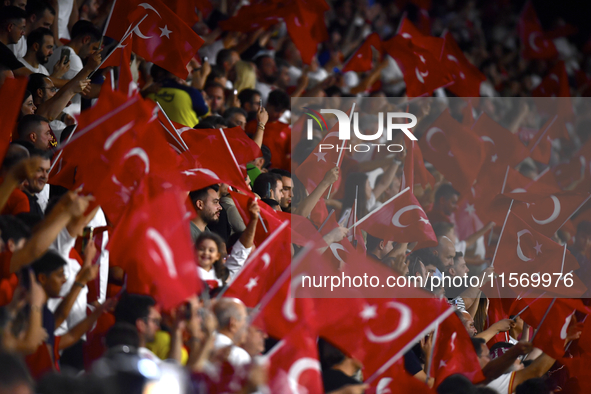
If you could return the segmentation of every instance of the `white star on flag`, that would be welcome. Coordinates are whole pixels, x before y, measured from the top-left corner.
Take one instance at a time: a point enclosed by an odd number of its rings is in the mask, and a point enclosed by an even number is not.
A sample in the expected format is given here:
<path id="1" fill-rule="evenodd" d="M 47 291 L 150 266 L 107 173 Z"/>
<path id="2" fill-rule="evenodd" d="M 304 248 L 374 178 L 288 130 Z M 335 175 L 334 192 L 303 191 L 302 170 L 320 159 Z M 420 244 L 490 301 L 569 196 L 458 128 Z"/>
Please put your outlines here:
<path id="1" fill-rule="evenodd" d="M 160 37 L 167 36 L 165 37 L 170 38 L 169 36 L 172 32 L 170 29 L 169 31 L 166 24 L 164 28 L 158 28 L 161 30 L 161 34 Z"/>
<path id="2" fill-rule="evenodd" d="M 317 153 L 313 153 L 315 154 L 317 158 L 317 162 L 322 161 L 326 162 L 325 155 L 328 153 L 324 152 L 321 152 Z"/>
<path id="3" fill-rule="evenodd" d="M 536 251 L 536 255 L 540 254 L 541 252 L 542 254 L 541 247 L 542 249 L 542 244 L 539 244 L 536 240 L 536 246 L 534 248 Z"/>
<path id="4" fill-rule="evenodd" d="M 245 287 L 247 288 L 249 292 L 252 291 L 253 288 L 257 286 L 258 282 L 258 277 L 254 278 L 250 278 L 248 283 Z"/>
<path id="5" fill-rule="evenodd" d="M 473 215 L 473 214 L 475 211 L 474 205 L 472 204 L 467 204 L 466 208 L 465 209 L 465 213 L 466 211 L 469 215 Z"/>
<path id="6" fill-rule="evenodd" d="M 371 319 L 377 316 L 377 306 L 375 305 L 365 305 L 363 311 L 360 313 L 360 317 L 362 317 L 364 321 L 370 320 Z"/>
<path id="7" fill-rule="evenodd" d="M 494 162 L 492 163 L 496 162 L 497 158 L 498 160 L 498 157 L 496 154 L 491 157 L 491 162 Z"/>

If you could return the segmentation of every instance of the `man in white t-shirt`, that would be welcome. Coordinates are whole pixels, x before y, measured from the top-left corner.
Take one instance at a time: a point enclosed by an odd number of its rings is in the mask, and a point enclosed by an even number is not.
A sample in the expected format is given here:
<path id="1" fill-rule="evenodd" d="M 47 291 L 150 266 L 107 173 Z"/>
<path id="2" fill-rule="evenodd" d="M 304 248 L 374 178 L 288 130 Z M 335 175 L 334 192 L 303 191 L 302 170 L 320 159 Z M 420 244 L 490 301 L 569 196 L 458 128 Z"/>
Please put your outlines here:
<path id="1" fill-rule="evenodd" d="M 41 28 L 33 31 L 27 38 L 27 47 L 26 56 L 18 58 L 25 67 L 34 73 L 40 73 L 49 76 L 49 71 L 43 66 L 49 61 L 49 57 L 53 54 L 54 41 L 53 34 L 49 29 Z M 64 74 L 62 73 L 58 78 Z"/>
<path id="2" fill-rule="evenodd" d="M 71 36 L 73 37 L 69 43 L 53 53 L 47 64 L 48 71 L 52 73 L 55 65 L 59 62 L 63 55 L 69 56 L 69 62 L 70 68 L 62 77 L 62 79 L 72 79 L 83 69 L 83 59 L 94 54 L 98 50 L 101 37 L 101 32 L 88 21 L 79 21 L 73 26 Z M 70 105 L 63 110 L 70 115 L 78 115 L 81 111 L 81 98 L 80 94 L 76 94 L 72 99 Z"/>

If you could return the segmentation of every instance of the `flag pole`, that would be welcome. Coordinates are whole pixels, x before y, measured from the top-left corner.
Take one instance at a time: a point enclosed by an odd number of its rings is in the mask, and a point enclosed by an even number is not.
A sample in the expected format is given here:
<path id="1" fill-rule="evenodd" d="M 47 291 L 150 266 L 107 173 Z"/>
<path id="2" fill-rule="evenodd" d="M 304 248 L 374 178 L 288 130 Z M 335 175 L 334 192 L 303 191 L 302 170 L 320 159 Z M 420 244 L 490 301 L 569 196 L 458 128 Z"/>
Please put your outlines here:
<path id="1" fill-rule="evenodd" d="M 492 260 L 490 267 L 494 267 L 494 263 L 498 249 L 498 248 L 500 244 L 503 233 L 512 207 L 514 201 L 512 198 L 510 206 L 506 215 L 506 217 L 504 221 L 503 226 L 500 233 Z"/>
<path id="2" fill-rule="evenodd" d="M 256 248 L 254 252 L 250 255 L 245 263 L 243 268 L 247 266 L 247 265 L 261 254 L 266 248 L 277 236 L 285 227 L 289 225 L 289 221 L 286 220 L 268 237 L 265 240 L 260 246 Z M 228 285 L 221 290 L 215 298 L 219 300 L 230 286 Z M 244 271 L 242 268 L 231 280 L 230 284 L 238 278 Z"/>
<path id="3" fill-rule="evenodd" d="M 101 68 L 101 67 L 112 54 L 114 53 L 118 46 L 116 46 L 101 62 L 89 75 L 88 78 L 90 78 L 95 74 L 97 70 Z M 129 26 L 129 31 L 121 38 L 120 43 L 124 41 L 132 34 L 134 29 L 131 28 L 132 25 Z M 144 21 L 148 16 L 149 15 L 145 15 L 136 25 L 136 27 Z"/>
<path id="4" fill-rule="evenodd" d="M 501 194 L 503 194 L 505 189 L 507 179 L 510 166 L 507 166 L 506 174 L 505 175 L 501 190 Z M 489 233 L 488 242 L 488 246 L 490 246 L 492 242 L 492 238 L 494 233 L 494 226 Z M 500 242 L 500 237 L 499 240 Z M 496 255 L 496 250 L 495 253 Z"/>
<path id="5" fill-rule="evenodd" d="M 534 144 L 530 150 L 530 153 L 533 152 L 533 151 L 541 141 L 548 131 L 552 125 L 553 125 L 557 118 L 557 116 L 556 114 L 550 123 L 546 128 L 538 139 Z"/>
<path id="6" fill-rule="evenodd" d="M 383 207 L 400 196 L 404 193 L 410 190 L 410 187 L 407 186 L 405 189 L 400 192 L 383 203 L 381 207 Z M 352 226 L 347 229 L 350 230 L 355 226 L 363 222 L 370 216 L 377 212 L 379 212 L 381 208 L 376 210 L 375 210 L 368 213 L 368 214 L 358 221 Z"/>
<path id="7" fill-rule="evenodd" d="M 535 299 L 529 304 L 515 315 L 514 315 L 515 317 L 513 318 L 514 322 L 517 317 L 518 317 L 529 308 L 531 304 L 532 304 L 543 296 L 546 292 L 543 292 L 542 294 Z"/>
<path id="8" fill-rule="evenodd" d="M 104 37 L 108 28 L 114 10 L 117 0 L 114 0 L 110 11 L 108 17 L 106 21 L 105 27 L 104 27 L 101 39 L 101 44 L 102 42 L 102 37 Z M 99 47 L 100 49 L 100 46 Z"/>
<path id="9" fill-rule="evenodd" d="M 350 217 L 352 216 L 353 218 L 353 240 L 352 244 L 356 249 L 357 245 L 356 233 L 357 221 L 357 214 L 358 194 L 358 185 L 356 185 L 356 187 L 354 205 L 353 211 Z"/>
<path id="10" fill-rule="evenodd" d="M 264 231 L 266 232 L 264 233 L 268 233 L 268 231 L 260 213 L 259 212 L 258 217 L 260 222 L 262 226 Z M 259 198 L 255 197 L 255 201 L 259 200 L 257 199 Z"/>
<path id="11" fill-rule="evenodd" d="M 557 298 L 553 298 L 552 301 L 547 309 L 540 322 L 530 341 L 532 344 L 534 340 L 541 327 L 550 311 L 555 302 Z M 524 355 L 523 359 L 526 359 L 524 358 L 528 355 Z"/>
<path id="12" fill-rule="evenodd" d="M 432 363 L 434 352 L 434 350 L 437 338 L 438 333 L 439 323 L 435 328 L 433 335 L 432 341 L 432 345 L 430 350 L 427 363 L 427 367 L 425 383 L 428 384 L 430 377 L 430 372 L 432 367 Z"/>
<path id="13" fill-rule="evenodd" d="M 318 230 L 319 234 L 320 232 L 326 224 L 331 216 L 332 216 L 335 211 L 336 210 L 332 209 L 327 217 L 321 225 Z"/>
<path id="14" fill-rule="evenodd" d="M 343 140 L 343 142 L 337 161 L 337 167 L 340 167 L 341 160 L 345 144 L 346 144 L 346 140 Z M 353 120 L 354 111 L 356 104 L 356 103 L 354 102 L 351 109 L 350 116 L 349 118 L 351 123 Z M 330 196 L 332 189 L 333 184 L 331 184 L 328 191 L 326 199 L 328 200 Z"/>
<path id="15" fill-rule="evenodd" d="M 167 132 L 172 136 L 175 141 L 179 142 L 180 146 L 185 148 L 185 152 L 186 151 L 190 150 L 182 138 L 181 135 L 176 128 L 164 110 L 159 102 L 156 102 L 159 108 L 167 120 L 170 125 L 178 136 L 178 140 L 167 128 Z"/>

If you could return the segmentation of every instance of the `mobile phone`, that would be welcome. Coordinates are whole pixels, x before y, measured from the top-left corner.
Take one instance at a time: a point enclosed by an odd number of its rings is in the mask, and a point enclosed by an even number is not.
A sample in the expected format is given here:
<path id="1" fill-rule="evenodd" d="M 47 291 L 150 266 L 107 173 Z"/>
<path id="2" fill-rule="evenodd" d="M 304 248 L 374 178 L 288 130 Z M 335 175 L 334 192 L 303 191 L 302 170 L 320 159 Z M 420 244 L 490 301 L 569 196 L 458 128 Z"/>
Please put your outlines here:
<path id="1" fill-rule="evenodd" d="M 60 60 L 63 64 L 68 64 L 70 60 L 70 53 L 69 49 L 63 48 L 65 49 L 62 49 Z"/>
<path id="2" fill-rule="evenodd" d="M 84 251 L 90 240 L 92 240 L 93 236 L 94 228 L 92 227 L 85 227 L 83 231 L 82 250 Z"/>
<path id="3" fill-rule="evenodd" d="M 259 102 L 259 107 L 262 108 L 262 99 L 260 99 Z"/>

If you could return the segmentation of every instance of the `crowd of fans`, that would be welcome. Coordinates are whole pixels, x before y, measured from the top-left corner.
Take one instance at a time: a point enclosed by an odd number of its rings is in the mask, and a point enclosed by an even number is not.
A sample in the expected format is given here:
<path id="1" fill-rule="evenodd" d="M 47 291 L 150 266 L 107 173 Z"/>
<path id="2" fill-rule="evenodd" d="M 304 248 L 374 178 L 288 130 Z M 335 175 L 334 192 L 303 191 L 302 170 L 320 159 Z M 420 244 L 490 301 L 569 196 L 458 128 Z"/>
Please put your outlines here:
<path id="1" fill-rule="evenodd" d="M 474 114 L 484 111 L 515 133 L 522 129 L 539 127 L 526 104 L 514 108 L 497 97 L 528 97 L 555 63 L 547 60 L 527 60 L 520 56 L 517 29 L 520 7 L 510 2 L 456 1 L 434 2 L 428 11 L 418 5 L 428 1 L 330 1 L 325 17 L 329 39 L 320 45 L 311 65 L 303 65 L 300 53 L 282 23 L 247 34 L 222 30 L 217 24 L 235 13 L 242 1 L 212 1 L 210 10 L 192 28 L 206 41 L 189 65 L 189 76 L 185 81 L 166 70 L 132 54 L 132 90 L 158 103 L 172 122 L 194 129 L 242 128 L 261 150 L 262 156 L 246 165 L 247 179 L 258 198 L 244 207 L 249 222 L 240 214 L 226 184 L 215 184 L 189 193 L 188 198 L 195 214 L 187 229 L 194 244 L 195 265 L 205 289 L 171 311 L 164 311 L 152 296 L 126 292 L 126 274 L 107 252 L 111 222 L 99 206 L 88 211 L 94 198 L 50 184 L 56 149 L 68 141 L 76 124 L 76 115 L 92 110 L 107 77 L 118 75 L 110 68 L 99 68 L 111 43 L 102 34 L 113 0 L 3 0 L 0 16 L 0 83 L 20 75 L 29 79 L 24 97 L 0 97 L 1 102 L 22 101 L 16 130 L 2 128 L 3 140 L 13 133 L 0 170 L 0 253 L 1 265 L 0 302 L 0 393 L 29 393 L 268 392 L 265 353 L 282 338 L 271 338 L 248 318 L 253 313 L 238 299 L 218 296 L 252 256 L 263 204 L 277 211 L 308 218 L 323 193 L 341 179 L 340 187 L 325 204 L 335 210 L 338 227 L 323 238 L 330 244 L 346 238 L 352 215 L 360 219 L 402 190 L 406 151 L 372 161 L 347 151 L 350 167 L 329 169 L 313 194 L 291 172 L 312 152 L 324 134 L 293 148 L 291 121 L 302 109 L 291 107 L 290 99 L 332 98 L 333 108 L 339 108 L 341 97 L 386 98 L 383 105 L 395 107 L 406 101 L 403 73 L 390 57 L 366 73 L 339 71 L 368 35 L 376 31 L 384 40 L 394 35 L 403 17 L 435 36 L 449 30 L 467 57 L 486 77 L 480 88 L 482 99 Z M 433 297 L 447 297 L 467 330 L 486 380 L 476 385 L 459 373 L 437 383 L 437 393 L 549 393 L 566 388 L 568 378 L 552 374 L 561 368 L 554 358 L 532 347 L 530 327 L 518 316 L 508 316 L 496 322 L 486 322 L 488 300 L 478 288 L 458 289 L 436 288 Z M 415 187 L 414 193 L 428 215 L 438 241 L 437 247 L 411 250 L 414 245 L 363 235 L 367 254 L 401 275 L 428 277 L 445 275 L 458 276 L 493 273 L 484 236 L 496 226 L 494 222 L 467 229 L 455 220 L 460 194 L 432 165 L 427 167 L 436 180 L 434 188 Z M 317 341 L 325 393 L 363 393 L 367 388 L 362 364 L 322 338 Z M 588 68 L 587 53 L 563 36 L 554 40 L 568 73 L 572 97 L 586 94 L 589 86 L 577 79 Z M 575 233 L 560 229 L 554 239 L 567 244 L 583 270 L 591 270 L 591 223 L 582 220 Z M 404 355 L 405 372 L 431 388 L 436 384 L 427 364 L 432 344 L 424 339 Z M 429 105 L 415 105 L 419 120 L 415 133 L 420 137 L 429 122 L 446 107 L 459 119 L 463 115 L 445 88 L 438 89 Z M 589 139 L 588 120 L 583 116 L 570 132 L 571 140 L 555 140 L 549 166 L 566 161 Z M 522 175 L 536 180 L 545 167 L 528 158 L 516 168 Z M 507 340 L 490 347 L 486 343 L 502 332 Z M 564 337 L 565 344 L 581 335 L 575 330 Z M 588 108 L 583 101 L 576 110 L 583 115 Z"/>

